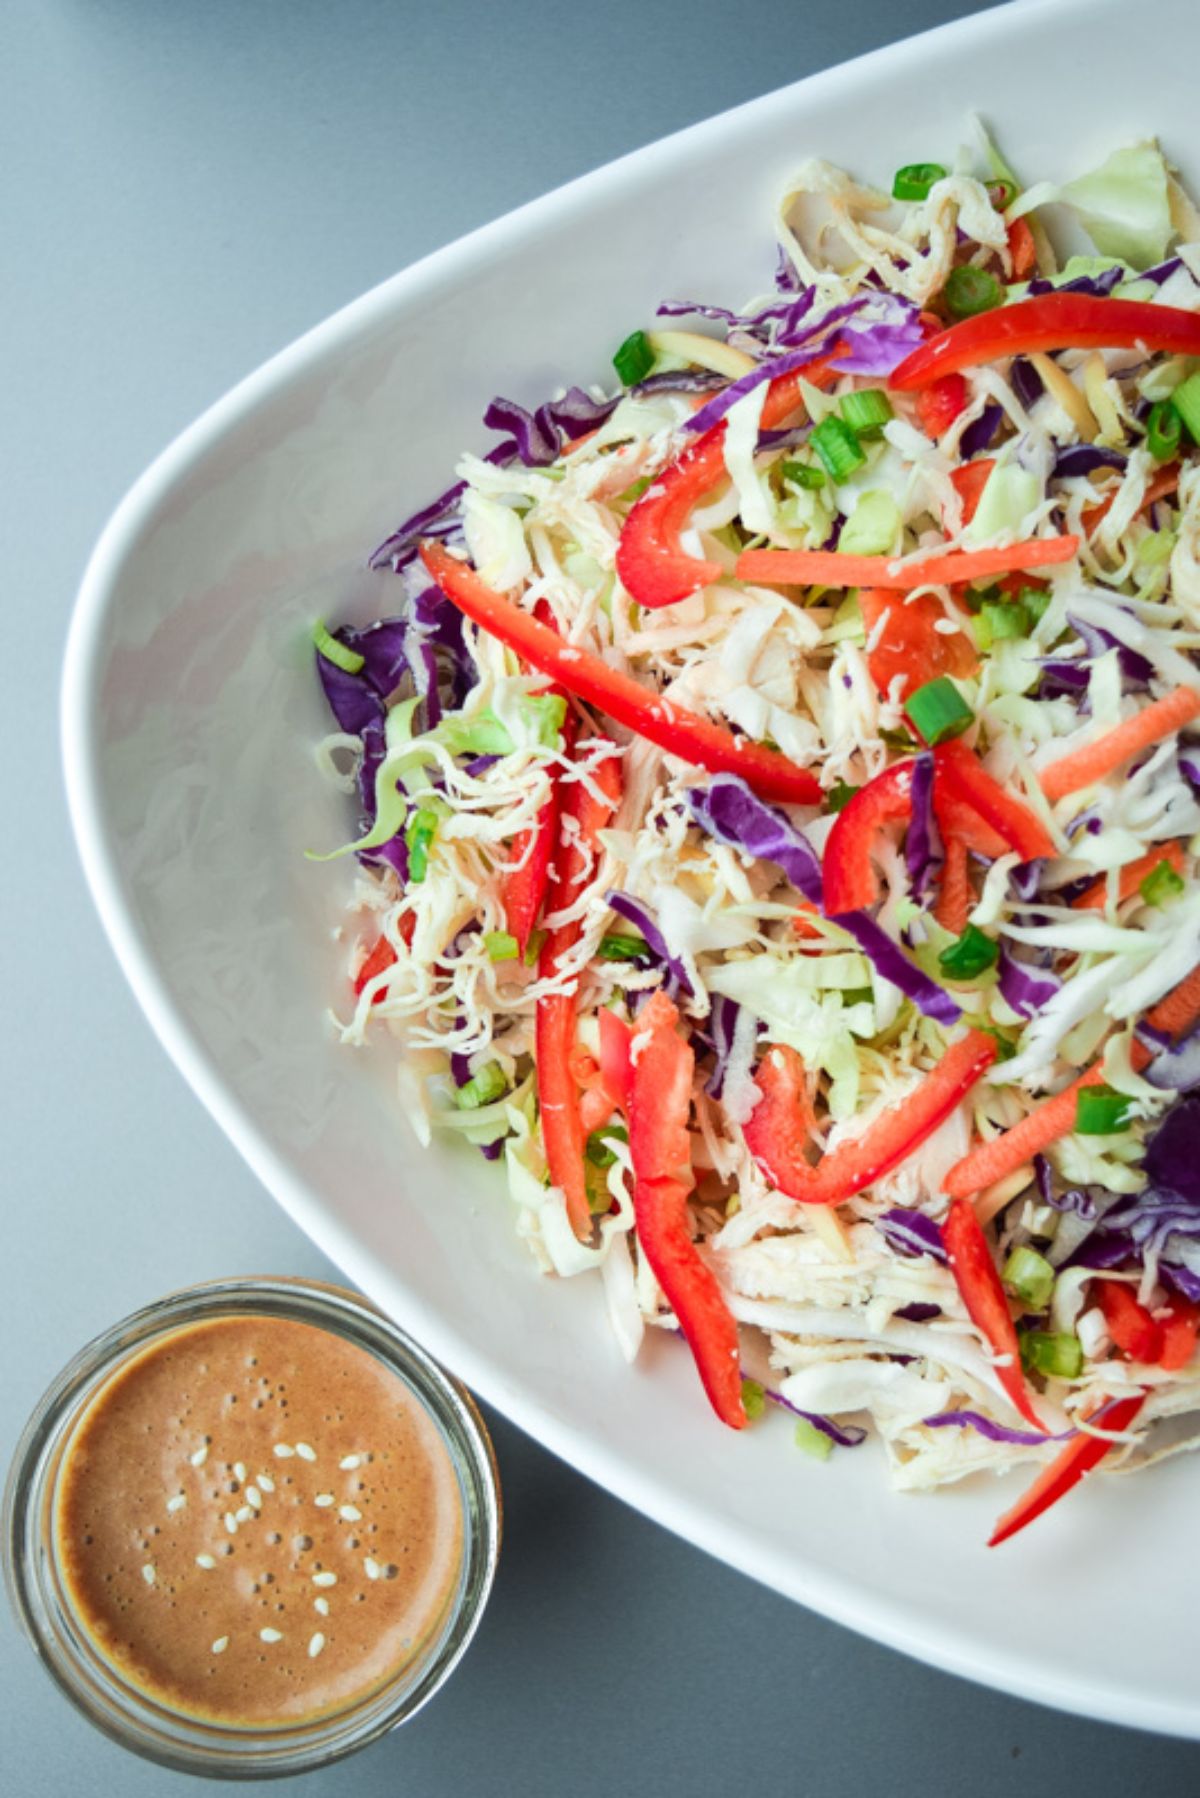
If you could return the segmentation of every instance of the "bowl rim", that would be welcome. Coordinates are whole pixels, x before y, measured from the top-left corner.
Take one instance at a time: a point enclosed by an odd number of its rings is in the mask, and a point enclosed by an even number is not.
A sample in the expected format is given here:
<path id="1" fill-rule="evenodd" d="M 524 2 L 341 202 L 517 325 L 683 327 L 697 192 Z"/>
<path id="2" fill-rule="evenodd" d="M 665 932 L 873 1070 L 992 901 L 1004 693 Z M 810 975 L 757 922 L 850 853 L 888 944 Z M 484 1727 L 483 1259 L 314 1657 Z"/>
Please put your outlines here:
<path id="1" fill-rule="evenodd" d="M 107 617 L 125 565 L 181 476 L 230 431 L 318 360 L 387 319 L 395 306 L 434 291 L 487 256 L 566 216 L 572 208 L 651 170 L 667 173 L 697 146 L 739 131 L 749 115 L 763 121 L 792 112 L 808 99 L 853 92 L 864 75 L 890 62 L 898 75 L 930 51 L 1001 38 L 1017 18 L 1027 30 L 1085 14 L 1095 25 L 1096 0 L 1006 0 L 1005 4 L 962 17 L 816 73 L 626 153 L 427 254 L 327 317 L 239 381 L 166 446 L 121 499 L 96 543 L 80 584 L 67 638 L 60 704 L 61 744 L 69 813 L 85 876 L 114 953 L 150 1025 L 182 1076 L 258 1179 L 320 1250 L 458 1377 L 554 1454 L 668 1529 L 762 1584 L 857 1632 L 950 1673 L 1045 1706 L 1171 1735 L 1200 1738 L 1200 1706 L 1122 1687 L 1044 1660 L 1032 1665 L 1013 1650 L 987 1646 L 969 1632 L 947 1626 L 809 1559 L 782 1563 L 746 1532 L 728 1532 L 712 1508 L 664 1486 L 657 1477 L 608 1450 L 601 1439 L 550 1413 L 470 1344 L 391 1269 L 380 1267 L 337 1218 L 327 1212 L 227 1089 L 218 1069 L 171 999 L 124 898 L 114 850 L 105 831 L 95 754 L 99 665 Z M 1101 0 L 1101 11 L 1117 12 L 1122 0 Z"/>

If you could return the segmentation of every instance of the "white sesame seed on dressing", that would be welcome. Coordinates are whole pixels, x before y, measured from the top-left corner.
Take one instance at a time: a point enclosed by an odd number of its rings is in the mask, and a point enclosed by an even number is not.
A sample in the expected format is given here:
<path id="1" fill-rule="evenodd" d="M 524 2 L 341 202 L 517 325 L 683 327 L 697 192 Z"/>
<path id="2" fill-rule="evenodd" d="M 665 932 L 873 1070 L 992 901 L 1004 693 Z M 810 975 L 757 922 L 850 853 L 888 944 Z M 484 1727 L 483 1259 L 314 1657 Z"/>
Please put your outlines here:
<path id="1" fill-rule="evenodd" d="M 348 1471 L 356 1469 L 361 1463 L 361 1457 L 357 1454 L 348 1454 L 342 1458 L 339 1464 L 340 1469 Z"/>
<path id="2" fill-rule="evenodd" d="M 154 1585 L 157 1577 L 155 1566 L 151 1563 L 145 1563 L 141 1569 L 142 1577 L 148 1585 Z"/>
<path id="3" fill-rule="evenodd" d="M 290 1458 L 295 1454 L 295 1450 L 289 1445 L 281 1442 L 273 1445 L 273 1453 L 278 1459 Z"/>
<path id="4" fill-rule="evenodd" d="M 263 1492 L 272 1493 L 276 1490 L 274 1480 L 268 1475 L 264 1474 L 260 1474 L 257 1479 L 257 1485 Z"/>
<path id="5" fill-rule="evenodd" d="M 174 1513 L 180 1510 L 186 1506 L 187 1500 L 186 1495 L 182 1493 L 177 1493 L 166 1501 L 166 1510 L 170 1513 Z"/>
<path id="6" fill-rule="evenodd" d="M 202 1569 L 207 1571 L 215 1569 L 217 1564 L 215 1559 L 211 1554 L 205 1553 L 201 1553 L 195 1556 L 195 1564 Z"/>
<path id="7" fill-rule="evenodd" d="M 233 1513 L 227 1511 L 224 1515 L 223 1523 L 227 1531 L 230 1535 L 236 1534 L 238 1529 L 238 1523 L 236 1518 Z"/>
<path id="8" fill-rule="evenodd" d="M 339 1507 L 339 1517 L 345 1521 L 351 1522 L 360 1521 L 362 1517 L 361 1511 L 353 1505 L 346 1504 Z"/>
<path id="9" fill-rule="evenodd" d="M 331 1493 L 320 1493 L 315 1496 L 313 1501 L 316 1506 L 323 1508 L 331 1507 L 334 1503 L 334 1495 Z"/>
<path id="10" fill-rule="evenodd" d="M 312 1574 L 312 1584 L 323 1587 L 331 1587 L 337 1584 L 339 1578 L 334 1571 L 324 1570 Z"/>
<path id="11" fill-rule="evenodd" d="M 247 1486 L 245 1493 L 247 1504 L 255 1510 L 260 1509 L 262 1504 L 262 1496 L 257 1486 L 252 1484 Z"/>
<path id="12" fill-rule="evenodd" d="M 205 1463 L 208 1457 L 209 1449 L 207 1443 L 204 1443 L 189 1457 L 191 1465 L 196 1468 L 202 1467 Z"/>
<path id="13" fill-rule="evenodd" d="M 246 1478 L 246 1468 L 243 1462 L 239 1461 L 234 1464 L 234 1476 L 240 1482 L 244 1482 Z"/>
<path id="14" fill-rule="evenodd" d="M 325 1645 L 325 1637 L 319 1630 L 311 1636 L 308 1646 L 308 1658 L 314 1658 L 321 1652 Z"/>
<path id="15" fill-rule="evenodd" d="M 259 1633 L 261 1640 L 266 1643 L 273 1644 L 282 1640 L 283 1636 L 281 1631 L 268 1626 L 261 1629 Z"/>
<path id="16" fill-rule="evenodd" d="M 363 1562 L 363 1567 L 368 1579 L 374 1581 L 382 1578 L 382 1570 L 378 1562 L 368 1555 Z"/>
<path id="17" fill-rule="evenodd" d="M 298 1442 L 295 1446 L 296 1455 L 308 1462 L 315 1462 L 317 1458 L 316 1452 L 308 1442 Z"/>
<path id="18" fill-rule="evenodd" d="M 329 1601 L 321 1595 L 314 1600 L 314 1608 L 320 1616 L 327 1617 L 330 1613 L 330 1608 Z"/>
<path id="19" fill-rule="evenodd" d="M 235 1514 L 235 1519 L 239 1524 L 248 1522 L 254 1520 L 255 1512 L 249 1504 L 239 1507 Z"/>
<path id="20" fill-rule="evenodd" d="M 224 1635 L 212 1641 L 211 1648 L 211 1653 L 216 1654 L 221 1654 L 227 1649 L 230 1639 L 228 1635 Z"/>

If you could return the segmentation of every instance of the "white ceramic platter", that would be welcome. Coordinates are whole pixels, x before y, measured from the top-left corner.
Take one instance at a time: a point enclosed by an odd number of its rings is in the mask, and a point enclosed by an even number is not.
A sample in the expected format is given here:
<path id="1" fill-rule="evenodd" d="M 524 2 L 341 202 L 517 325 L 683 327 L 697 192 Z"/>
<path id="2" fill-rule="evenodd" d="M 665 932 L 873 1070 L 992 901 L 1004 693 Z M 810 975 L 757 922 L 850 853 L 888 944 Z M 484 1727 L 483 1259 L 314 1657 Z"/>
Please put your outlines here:
<path id="1" fill-rule="evenodd" d="M 814 1465 L 795 1453 L 784 1421 L 735 1437 L 714 1423 L 679 1347 L 655 1340 L 631 1371 L 606 1329 L 598 1280 L 540 1280 L 516 1239 L 501 1177 L 472 1154 L 416 1150 L 396 1104 L 391 1052 L 338 1048 L 324 1013 L 344 990 L 345 947 L 333 940 L 351 878 L 345 863 L 317 868 L 302 853 L 345 840 L 346 804 L 316 778 L 310 745 L 326 728 L 307 637 L 315 615 L 365 622 L 396 607 L 395 578 L 363 572 L 365 552 L 446 482 L 460 448 L 485 445 L 478 418 L 496 391 L 532 404 L 569 381 L 607 379 L 610 350 L 667 295 L 737 303 L 768 284 L 773 199 L 794 165 L 817 153 L 883 181 L 899 163 L 947 156 L 963 138 L 966 107 L 983 112 L 1025 178 L 1078 173 L 1122 140 L 1157 131 L 1186 174 L 1200 175 L 1192 77 L 1200 35 L 1193 0 L 1021 0 L 780 91 L 616 162 L 433 255 L 339 313 L 243 382 L 166 451 L 118 508 L 86 573 L 70 640 L 64 690 L 65 776 L 86 872 L 116 952 L 151 1022 L 188 1082 L 287 1211 L 350 1276 L 489 1401 L 579 1469 L 690 1540 L 806 1605 L 940 1666 L 1047 1703 L 1144 1727 L 1200 1737 L 1200 1674 L 1190 1643 L 1195 1584 L 1189 1534 L 1199 1492 L 1196 1467 L 1176 1461 L 1137 1481 L 1100 1481 L 999 1553 L 983 1548 L 990 1524 L 1021 1486 L 984 1479 L 932 1499 L 890 1496 L 875 1446 Z"/>

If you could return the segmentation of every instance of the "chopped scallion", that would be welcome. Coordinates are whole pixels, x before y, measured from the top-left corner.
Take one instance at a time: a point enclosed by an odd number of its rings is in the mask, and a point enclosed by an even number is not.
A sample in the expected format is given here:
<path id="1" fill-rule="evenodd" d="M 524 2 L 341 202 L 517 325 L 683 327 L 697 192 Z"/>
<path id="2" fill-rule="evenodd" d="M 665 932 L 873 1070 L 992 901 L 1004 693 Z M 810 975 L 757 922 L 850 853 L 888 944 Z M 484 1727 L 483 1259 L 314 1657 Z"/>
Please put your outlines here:
<path id="1" fill-rule="evenodd" d="M 1056 1278 L 1055 1269 L 1046 1258 L 1027 1245 L 1015 1247 L 1008 1258 L 1003 1271 L 1003 1282 L 1029 1312 L 1039 1312 L 1045 1309 L 1052 1295 Z"/>
<path id="2" fill-rule="evenodd" d="M 862 789 L 858 786 L 840 780 L 826 793 L 825 804 L 826 810 L 833 813 L 840 813 L 855 795 Z"/>
<path id="3" fill-rule="evenodd" d="M 610 1145 L 613 1139 L 623 1143 L 628 1141 L 627 1131 L 624 1126 L 608 1123 L 592 1132 L 588 1137 L 585 1150 L 586 1157 L 591 1164 L 600 1169 L 607 1169 L 617 1161 L 617 1155 Z"/>
<path id="4" fill-rule="evenodd" d="M 950 979 L 969 980 L 992 967 L 998 959 L 998 945 L 973 924 L 968 924 L 964 932 L 939 955 L 939 967 Z"/>
<path id="5" fill-rule="evenodd" d="M 759 1382 L 745 1378 L 741 1385 L 742 1402 L 747 1418 L 754 1422 L 764 1414 L 766 1406 L 765 1387 Z"/>
<path id="6" fill-rule="evenodd" d="M 961 734 L 974 722 L 974 714 L 950 678 L 941 676 L 914 690 L 904 703 L 904 710 L 919 735 L 930 748 Z"/>
<path id="7" fill-rule="evenodd" d="M 613 357 L 613 365 L 624 386 L 631 386 L 641 381 L 650 373 L 655 361 L 655 353 L 644 331 L 639 329 L 630 334 L 621 344 Z"/>
<path id="8" fill-rule="evenodd" d="M 1010 207 L 1017 196 L 1018 189 L 1014 180 L 998 176 L 987 183 L 989 197 L 995 210 L 1002 213 Z"/>
<path id="9" fill-rule="evenodd" d="M 838 415 L 830 414 L 815 427 L 808 441 L 834 482 L 844 481 L 865 464 L 867 459 L 854 430 Z"/>
<path id="10" fill-rule="evenodd" d="M 794 1439 L 796 1446 L 812 1457 L 821 1460 L 827 1460 L 832 1452 L 833 1443 L 830 1437 L 805 1418 L 799 1418 L 795 1426 Z"/>
<path id="11" fill-rule="evenodd" d="M 1146 905 L 1161 906 L 1184 893 L 1186 882 L 1165 858 L 1157 864 L 1139 883 L 1139 892 Z"/>
<path id="12" fill-rule="evenodd" d="M 601 939 L 596 951 L 598 959 L 610 961 L 635 961 L 648 953 L 647 945 L 643 937 L 626 934 L 613 933 Z"/>
<path id="13" fill-rule="evenodd" d="M 435 838 L 439 820 L 436 812 L 420 808 L 406 826 L 405 839 L 409 857 L 409 880 L 413 883 L 420 883 L 425 879 L 428 867 L 428 854 Z"/>
<path id="14" fill-rule="evenodd" d="M 902 201 L 917 202 L 924 201 L 935 184 L 948 176 L 945 166 L 930 162 L 906 165 L 895 172 L 892 193 L 894 198 Z"/>
<path id="15" fill-rule="evenodd" d="M 894 417 L 894 411 L 886 394 L 880 388 L 847 393 L 840 402 L 840 414 L 860 438 L 879 436 L 885 424 Z"/>
<path id="16" fill-rule="evenodd" d="M 328 631 L 323 621 L 318 620 L 312 629 L 312 640 L 317 651 L 323 658 L 349 674 L 358 674 L 366 664 L 364 657 L 341 642 Z"/>
<path id="17" fill-rule="evenodd" d="M 498 1063 L 487 1064 L 458 1089 L 455 1096 L 457 1106 L 464 1110 L 478 1109 L 499 1099 L 507 1089 L 507 1079 Z"/>
<path id="18" fill-rule="evenodd" d="M 971 317 L 999 306 L 1004 298 L 1004 290 L 1000 282 L 990 272 L 965 263 L 952 269 L 943 287 L 943 297 L 947 311 L 956 319 Z"/>
<path id="19" fill-rule="evenodd" d="M 899 541 L 902 525 L 901 513 L 892 495 L 885 491 L 873 490 L 861 494 L 853 512 L 846 521 L 839 540 L 838 548 L 841 553 L 861 555 L 884 555 L 894 553 Z"/>
<path id="20" fill-rule="evenodd" d="M 1076 1133 L 1088 1135 L 1109 1135 L 1128 1128 L 1130 1100 L 1105 1084 L 1081 1088 L 1077 1096 L 1075 1128 Z"/>
<path id="21" fill-rule="evenodd" d="M 537 965 L 543 945 L 548 933 L 543 929 L 535 929 L 530 935 L 524 957 L 525 966 L 533 967 Z"/>
<path id="22" fill-rule="evenodd" d="M 1161 462 L 1170 460 L 1179 453 L 1182 430 L 1182 419 L 1175 405 L 1170 400 L 1153 405 L 1147 420 L 1146 433 L 1146 445 L 1155 460 Z"/>
<path id="23" fill-rule="evenodd" d="M 1084 1359 L 1082 1345 L 1074 1334 L 1037 1331 L 1019 1332 L 1021 1358 L 1027 1368 L 1049 1377 L 1071 1379 L 1078 1378 L 1083 1371 Z"/>
<path id="24" fill-rule="evenodd" d="M 483 941 L 490 961 L 499 962 L 519 959 L 519 945 L 517 939 L 509 933 L 501 931 L 485 933 Z"/>
<path id="25" fill-rule="evenodd" d="M 824 487 L 828 478 L 824 470 L 798 460 L 788 459 L 781 463 L 781 474 L 783 479 L 801 488 L 814 491 Z"/>
<path id="26" fill-rule="evenodd" d="M 982 605 L 980 616 L 984 630 L 993 642 L 1008 639 L 1021 638 L 1028 634 L 1029 616 L 1020 600 L 998 602 L 987 601 Z"/>
<path id="27" fill-rule="evenodd" d="M 1030 622 L 1030 628 L 1037 624 L 1044 615 L 1049 606 L 1052 596 L 1049 589 L 1027 586 L 1020 589 L 1019 602 L 1024 608 Z"/>

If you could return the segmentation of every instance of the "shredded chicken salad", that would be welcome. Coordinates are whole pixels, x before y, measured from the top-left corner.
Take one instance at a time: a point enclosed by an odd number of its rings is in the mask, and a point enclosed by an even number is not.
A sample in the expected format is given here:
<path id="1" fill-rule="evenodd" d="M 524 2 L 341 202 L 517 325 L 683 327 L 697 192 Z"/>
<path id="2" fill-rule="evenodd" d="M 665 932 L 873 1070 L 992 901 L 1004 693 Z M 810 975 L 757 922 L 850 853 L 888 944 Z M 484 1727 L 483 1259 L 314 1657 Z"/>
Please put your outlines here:
<path id="1" fill-rule="evenodd" d="M 483 421 L 502 438 L 374 553 L 398 594 L 379 624 L 315 630 L 318 672 L 337 724 L 317 759 L 362 809 L 350 927 L 353 1003 L 337 1025 L 347 1045 L 388 1030 L 398 1039 L 400 1106 L 423 1142 L 448 1131 L 498 1164 L 518 1230 L 543 1273 L 601 1279 L 616 1340 L 633 1361 L 649 1328 L 677 1333 L 716 1416 L 733 1429 L 788 1411 L 800 1446 L 821 1458 L 877 1433 L 896 1488 L 924 1489 L 1028 1461 L 1035 1480 L 992 1537 L 1012 1535 L 1093 1469 L 1137 1468 L 1200 1437 L 1200 874 L 1200 220 L 1155 143 L 1122 147 L 1087 175 L 1024 188 L 982 130 L 951 166 L 908 165 L 885 193 L 810 159 L 781 196 L 773 289 L 737 310 L 680 299 L 619 345 L 615 387 L 570 387 L 535 411 L 494 399 Z M 1039 210 L 1050 201 L 1089 245 L 1088 255 L 1052 243 Z"/>

